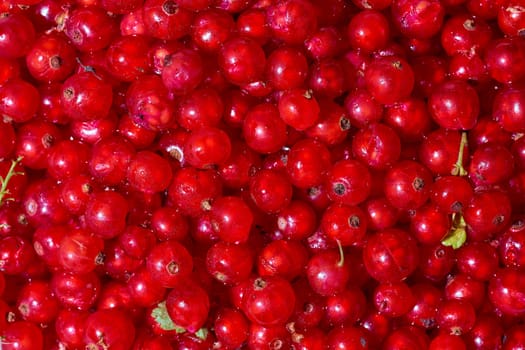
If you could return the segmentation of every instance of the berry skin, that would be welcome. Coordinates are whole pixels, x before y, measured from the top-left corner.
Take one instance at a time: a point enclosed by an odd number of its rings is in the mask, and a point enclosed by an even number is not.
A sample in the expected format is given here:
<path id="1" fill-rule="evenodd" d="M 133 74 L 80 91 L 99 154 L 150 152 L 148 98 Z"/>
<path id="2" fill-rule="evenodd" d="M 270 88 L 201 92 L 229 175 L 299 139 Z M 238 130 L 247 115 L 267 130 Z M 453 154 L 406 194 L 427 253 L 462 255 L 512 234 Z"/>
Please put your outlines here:
<path id="1" fill-rule="evenodd" d="M 337 203 L 347 205 L 356 205 L 366 200 L 371 192 L 372 180 L 370 172 L 368 170 L 360 161 L 350 159 L 348 160 L 342 160 L 335 163 L 328 174 L 325 184 L 328 190 L 328 197 Z"/>
<path id="2" fill-rule="evenodd" d="M 418 263 L 418 251 L 415 240 L 404 231 L 396 228 L 392 228 L 378 232 L 368 238 L 363 251 L 363 261 L 368 272 L 373 278 L 381 282 L 398 282 L 403 280 L 409 276 L 416 268 Z"/>
<path id="3" fill-rule="evenodd" d="M 436 87 L 429 99 L 429 106 L 432 117 L 441 127 L 454 130 L 467 130 L 471 129 L 475 126 L 479 113 L 479 98 L 476 90 L 467 83 L 463 81 L 448 81 Z"/>
<path id="4" fill-rule="evenodd" d="M 194 333 L 202 327 L 208 316 L 210 305 L 208 294 L 203 288 L 191 280 L 184 282 L 184 288 L 174 288 L 168 293 L 166 301 L 166 306 L 168 313 L 174 324 L 185 329 L 190 332 Z"/>
<path id="5" fill-rule="evenodd" d="M 221 240 L 232 243 L 243 243 L 247 241 L 253 224 L 253 215 L 250 208 L 241 198 L 233 196 L 225 196 L 217 199 L 213 202 L 211 210 L 211 217 L 213 228 Z"/>
<path id="6" fill-rule="evenodd" d="M 131 348 L 135 335 L 136 329 L 128 315 L 122 311 L 115 309 L 98 310 L 87 317 L 85 325 L 84 336 L 84 341 L 87 348 L 92 348 L 96 349 L 100 346 L 117 350 L 123 350 Z"/>
<path id="7" fill-rule="evenodd" d="M 387 56 L 374 59 L 367 67 L 365 73 L 365 80 L 366 86 L 371 95 L 379 102 L 386 105 L 394 104 L 408 97 L 411 93 L 414 86 L 414 73 L 410 65 L 404 59 L 393 56 Z"/>
<path id="8" fill-rule="evenodd" d="M 110 85 L 91 72 L 83 72 L 71 76 L 63 83 L 62 90 L 61 101 L 66 115 L 70 118 L 76 120 L 84 120 L 103 119 L 108 115 L 112 102 L 112 90 Z"/>
<path id="9" fill-rule="evenodd" d="M 129 164 L 126 177 L 132 187 L 142 192 L 149 193 L 161 192 L 168 187 L 172 179 L 172 172 L 170 163 L 168 161 L 157 154 L 150 151 L 141 151 L 136 154 Z"/>
<path id="10" fill-rule="evenodd" d="M 13 79 L 0 86 L 0 112 L 5 116 L 4 119 L 8 121 L 11 120 L 18 123 L 27 122 L 34 119 L 39 107 L 38 102 L 40 100 L 39 91 L 31 84 L 25 80 L 17 79 Z"/>
<path id="11" fill-rule="evenodd" d="M 65 36 L 55 33 L 51 33 L 37 39 L 28 53 L 26 57 L 26 65 L 31 75 L 35 78 L 41 81 L 61 81 L 68 77 L 73 71 L 76 65 L 75 56 L 75 51 L 72 45 L 70 44 Z"/>
<path id="12" fill-rule="evenodd" d="M 243 305 L 242 309 L 250 321 L 266 327 L 284 324 L 293 313 L 295 304 L 295 294 L 289 282 L 279 277 L 259 277 L 254 279 L 245 292 L 243 299 Z"/>
<path id="13" fill-rule="evenodd" d="M 359 245 L 363 243 L 367 228 L 367 219 L 366 215 L 359 207 L 353 206 L 348 206 L 340 204 L 333 204 L 326 209 L 321 219 L 321 228 L 326 235 L 335 241 L 339 242 L 342 246 Z"/>
<path id="14" fill-rule="evenodd" d="M 11 14 L 2 17 L 0 21 L 0 31 L 2 34 L 0 41 L 0 51 L 2 52 L 1 56 L 7 58 L 17 58 L 23 56 L 29 52 L 34 42 L 36 36 L 35 29 L 31 21 L 27 17 L 22 14 Z"/>
<path id="15" fill-rule="evenodd" d="M 146 259 L 146 266 L 151 275 L 154 280 L 164 287 L 169 288 L 173 288 L 189 277 L 193 268 L 193 260 L 187 249 L 177 241 L 172 240 L 157 244 L 150 250 Z"/>
<path id="16" fill-rule="evenodd" d="M 408 160 L 397 162 L 387 173 L 384 182 L 384 188 L 385 196 L 394 207 L 401 209 L 416 209 L 422 206 L 428 200 L 430 193 L 430 188 L 433 182 L 432 176 L 429 170 L 422 165 L 414 161 Z"/>

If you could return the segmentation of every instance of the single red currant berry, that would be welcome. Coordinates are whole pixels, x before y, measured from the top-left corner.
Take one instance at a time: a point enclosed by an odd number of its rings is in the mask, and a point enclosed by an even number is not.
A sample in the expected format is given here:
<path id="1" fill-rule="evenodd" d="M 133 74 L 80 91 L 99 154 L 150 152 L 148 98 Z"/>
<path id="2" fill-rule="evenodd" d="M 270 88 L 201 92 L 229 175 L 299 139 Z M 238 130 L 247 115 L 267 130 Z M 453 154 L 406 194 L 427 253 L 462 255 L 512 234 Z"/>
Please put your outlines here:
<path id="1" fill-rule="evenodd" d="M 385 104 L 393 104 L 410 96 L 414 86 L 414 73 L 409 63 L 400 57 L 392 56 L 386 56 L 384 57 L 378 57 L 371 61 L 367 67 L 365 73 L 365 80 L 366 86 L 371 95 L 380 103 Z"/>
<path id="2" fill-rule="evenodd" d="M 347 32 L 351 46 L 355 49 L 360 49 L 369 52 L 373 52 L 382 48 L 387 44 L 390 37 L 390 30 L 389 23 L 385 15 L 376 10 L 364 10 L 353 16 L 347 27 Z"/>
<path id="3" fill-rule="evenodd" d="M 132 346 L 136 330 L 131 318 L 123 311 L 118 309 L 110 309 L 106 310 L 98 310 L 88 316 L 85 323 L 84 337 L 84 341 L 86 345 L 86 349 L 110 348 L 121 349 L 128 349 Z"/>
<path id="4" fill-rule="evenodd" d="M 194 19 L 192 26 L 191 35 L 193 41 L 200 49 L 211 52 L 217 52 L 225 41 L 230 37 L 235 25 L 234 21 L 231 15 L 225 11 L 217 9 L 206 9 L 206 10 L 199 12 Z"/>
<path id="5" fill-rule="evenodd" d="M 433 182 L 433 178 L 429 170 L 419 163 L 409 160 L 397 162 L 387 173 L 384 182 L 384 191 L 386 197 L 394 207 L 401 209 L 416 209 L 422 206 L 428 200 L 430 193 L 430 189 Z"/>
<path id="6" fill-rule="evenodd" d="M 416 300 L 409 286 L 403 282 L 399 282 L 395 283 L 380 283 L 375 289 L 372 296 L 374 305 L 379 312 L 388 316 L 389 317 L 398 317 L 406 314 L 413 309 Z"/>
<path id="7" fill-rule="evenodd" d="M 3 15 L 0 19 L 0 31 L 2 35 L 0 39 L 0 52 L 2 52 L 1 56 L 7 58 L 17 58 L 26 55 L 30 50 L 35 40 L 36 33 L 32 22 L 27 17 L 20 13 L 12 13 L 14 14 Z"/>
<path id="8" fill-rule="evenodd" d="M 277 170 L 263 169 L 255 174 L 250 180 L 249 189 L 250 196 L 259 209 L 263 210 L 264 212 L 273 213 L 278 212 L 289 205 L 291 201 L 293 189 L 291 184 L 286 174 Z"/>
<path id="9" fill-rule="evenodd" d="M 523 124 L 525 121 L 525 89 L 511 88 L 506 88 L 497 93 L 494 99 L 492 113 L 493 117 L 503 129 L 508 132 L 517 132 L 519 133 L 525 131 Z"/>
<path id="10" fill-rule="evenodd" d="M 206 291 L 198 284 L 190 280 L 184 282 L 184 288 L 174 288 L 168 293 L 166 301 L 166 308 L 170 317 L 175 325 L 193 333 L 199 330 L 207 320 L 210 307 L 209 297 Z"/>
<path id="11" fill-rule="evenodd" d="M 6 121 L 12 121 L 18 123 L 28 122 L 35 117 L 39 107 L 40 95 L 35 86 L 24 80 L 18 79 L 13 79 L 0 86 L 0 112 L 4 117 L 2 118 Z"/>
<path id="12" fill-rule="evenodd" d="M 459 80 L 454 81 L 448 81 L 436 87 L 429 99 L 429 108 L 433 119 L 443 128 L 455 130 L 467 130 L 472 129 L 475 125 L 478 117 L 480 106 L 479 98 L 475 89 L 466 82 Z"/>
<path id="13" fill-rule="evenodd" d="M 175 95 L 183 95 L 195 89 L 201 82 L 204 76 L 204 64 L 200 54 L 197 51 L 188 49 L 183 49 L 165 57 L 165 62 L 166 62 L 161 74 L 164 85 Z"/>
<path id="14" fill-rule="evenodd" d="M 324 212 L 321 219 L 321 229 L 327 236 L 338 242 L 343 246 L 358 245 L 362 244 L 367 230 L 367 218 L 365 213 L 357 206 L 350 206 L 339 204 L 332 204 Z"/>
<path id="15" fill-rule="evenodd" d="M 328 197 L 335 202 L 346 205 L 356 205 L 366 200 L 370 194 L 372 183 L 372 177 L 368 168 L 359 161 L 352 159 L 341 160 L 333 165 L 328 174 L 325 184 L 328 190 Z"/>
<path id="16" fill-rule="evenodd" d="M 25 321 L 16 321 L 7 324 L 5 328 L 0 333 L 2 347 L 9 349 L 44 349 L 43 331 L 38 325 L 33 322 Z"/>
<path id="17" fill-rule="evenodd" d="M 246 115 L 243 124 L 243 135 L 247 145 L 256 152 L 266 154 L 273 153 L 281 149 L 286 143 L 288 134 L 286 125 L 279 115 L 279 110 L 274 104 L 266 103 L 262 103 L 251 108 Z"/>
<path id="18" fill-rule="evenodd" d="M 318 294 L 324 296 L 330 296 L 342 292 L 346 287 L 350 279 L 351 270 L 349 259 L 347 259 L 336 250 L 330 249 L 325 249 L 311 257 L 306 266 L 306 274 L 310 287 Z"/>
<path id="19" fill-rule="evenodd" d="M 401 152 L 401 142 L 399 137 L 393 128 L 381 123 L 375 123 L 359 130 L 354 136 L 352 142 L 352 151 L 356 158 L 357 158 L 373 169 L 382 170 L 389 168 L 399 159 Z"/>
<path id="20" fill-rule="evenodd" d="M 234 243 L 243 243 L 247 241 L 252 227 L 254 218 L 251 210 L 247 204 L 239 197 L 231 196 L 225 196 L 216 199 L 213 203 L 211 209 L 211 217 L 213 228 L 222 241 Z"/>
<path id="21" fill-rule="evenodd" d="M 297 200 L 292 200 L 290 205 L 280 210 L 277 220 L 277 226 L 284 238 L 292 240 L 301 240 L 311 235 L 317 227 L 317 220 L 316 213 L 312 206 L 307 203 L 308 202 Z"/>
<path id="22" fill-rule="evenodd" d="M 418 250 L 415 240 L 403 230 L 393 228 L 378 232 L 368 238 L 363 251 L 363 260 L 367 271 L 373 278 L 381 282 L 398 282 L 408 277 L 417 268 L 418 260 Z"/>
<path id="23" fill-rule="evenodd" d="M 194 12 L 179 6 L 179 3 L 171 0 L 147 0 L 142 7 L 144 25 L 146 34 L 152 37 L 164 40 L 176 40 L 183 37 L 191 32 L 191 26 L 194 16 Z"/>
<path id="24" fill-rule="evenodd" d="M 220 343 L 229 348 L 235 348 L 239 347 L 247 340 L 249 332 L 249 323 L 243 314 L 238 310 L 225 307 L 219 310 L 218 314 L 214 320 L 214 327 L 215 335 Z"/>
<path id="25" fill-rule="evenodd" d="M 175 122 L 175 108 L 169 96 L 169 92 L 162 80 L 159 76 L 151 75 L 143 75 L 131 84 L 128 89 L 126 95 L 126 106 L 133 121 L 139 125 L 151 130 L 163 130 L 172 126 Z"/>
<path id="26" fill-rule="evenodd" d="M 331 156 L 326 146 L 320 142 L 310 139 L 303 139 L 294 144 L 288 153 L 286 164 L 286 168 L 289 178 L 293 185 L 300 188 L 310 188 L 322 184 L 325 179 L 331 163 Z"/>
<path id="27" fill-rule="evenodd" d="M 498 11 L 498 15 L 497 19 L 499 28 L 508 36 L 519 36 L 524 34 L 525 24 L 525 9 L 522 3 L 518 1 L 513 0 L 511 1 L 506 1 L 504 6 L 500 7 Z"/>
<path id="28" fill-rule="evenodd" d="M 488 68 L 489 73 L 492 78 L 500 83 L 509 84 L 520 82 L 525 79 L 525 38 L 517 36 L 519 37 L 507 37 L 492 41 L 488 46 L 485 53 L 485 62 Z"/>
<path id="29" fill-rule="evenodd" d="M 164 287 L 169 288 L 173 288 L 190 276 L 193 269 L 193 259 L 186 247 L 177 241 L 172 240 L 156 244 L 150 251 L 146 259 L 146 264 L 148 271 L 151 273 L 151 277 L 158 282 Z"/>
<path id="30" fill-rule="evenodd" d="M 295 306 L 295 293 L 288 281 L 280 277 L 273 276 L 257 277 L 248 287 L 244 294 L 242 310 L 250 321 L 265 326 L 273 326 L 281 324 L 285 324 L 292 314 Z"/>
<path id="31" fill-rule="evenodd" d="M 62 90 L 61 101 L 66 115 L 72 119 L 77 120 L 83 120 L 102 119 L 108 116 L 112 103 L 113 92 L 110 84 L 91 72 L 85 72 L 72 75 L 63 83 Z"/>
<path id="32" fill-rule="evenodd" d="M 240 86 L 254 82 L 261 78 L 264 72 L 266 61 L 265 53 L 259 44 L 251 39 L 244 37 L 233 37 L 225 42 L 219 52 L 218 59 L 219 66 L 226 79 L 232 83 Z"/>
<path id="33" fill-rule="evenodd" d="M 410 37 L 423 39 L 431 37 L 439 32 L 442 26 L 445 13 L 444 5 L 439 1 L 435 0 L 431 1 L 417 0 L 394 0 L 392 3 L 392 15 L 394 22 L 398 27 L 403 35 Z"/>
<path id="34" fill-rule="evenodd" d="M 507 228 L 511 221 L 512 206 L 509 198 L 507 194 L 503 192 L 492 190 L 493 191 L 480 192 L 475 194 L 468 205 L 464 210 L 463 216 L 467 225 L 467 233 L 469 238 L 477 241 L 481 241 L 494 236 L 502 232 Z"/>
<path id="35" fill-rule="evenodd" d="M 308 64 L 306 58 L 302 52 L 297 49 L 288 46 L 285 46 L 274 49 L 268 57 L 265 70 L 265 77 L 269 84 L 276 90 L 286 90 L 298 88 L 305 82 L 308 74 Z"/>
<path id="36" fill-rule="evenodd" d="M 310 2 L 303 0 L 281 0 L 268 7 L 266 11 L 267 24 L 275 38 L 288 44 L 301 44 L 312 34 L 317 30 L 317 22 L 316 9 Z"/>
<path id="37" fill-rule="evenodd" d="M 316 98 L 313 95 L 312 91 L 298 88 L 283 92 L 279 100 L 278 105 L 279 115 L 286 124 L 298 131 L 302 131 L 314 125 L 319 118 L 320 108 Z"/>
<path id="38" fill-rule="evenodd" d="M 36 323 L 46 324 L 55 320 L 59 310 L 59 305 L 58 301 L 53 294 L 48 282 L 34 280 L 30 282 L 23 287 L 19 293 L 16 304 L 17 309 L 24 320 Z"/>
<path id="39" fill-rule="evenodd" d="M 108 72 L 121 81 L 132 82 L 141 75 L 148 73 L 149 69 L 148 58 L 144 53 L 148 51 L 149 47 L 149 40 L 143 36 L 127 35 L 129 36 L 123 36 L 113 40 L 106 52 L 106 64 L 108 68 Z"/>
<path id="40" fill-rule="evenodd" d="M 184 156 L 188 164 L 197 168 L 204 169 L 223 164 L 227 161 L 231 153 L 231 144 L 230 137 L 221 129 L 213 127 L 202 127 L 192 132 L 187 139 L 184 145 Z"/>
<path id="41" fill-rule="evenodd" d="M 147 193 L 154 193 L 163 191 L 170 185 L 172 178 L 172 172 L 170 163 L 164 158 L 150 151 L 140 151 L 130 161 L 126 177 L 131 186 L 135 189 Z"/>
<path id="42" fill-rule="evenodd" d="M 126 226 L 126 220 L 129 210 L 129 206 L 125 197 L 118 192 L 112 191 L 103 191 L 92 194 L 88 201 L 84 214 L 86 226 L 96 235 L 105 239 L 112 238 L 123 232 Z"/>
<path id="43" fill-rule="evenodd" d="M 85 8 L 80 7 L 71 12 L 66 18 L 65 23 L 64 32 L 71 41 L 74 46 L 79 50 L 83 52 L 96 51 L 107 47 L 113 39 L 117 31 L 117 22 L 107 14 L 104 9 L 92 6 L 93 7 Z"/>
<path id="44" fill-rule="evenodd" d="M 65 36 L 55 32 L 44 35 L 37 39 L 28 53 L 26 57 L 26 65 L 31 75 L 35 78 L 41 81 L 62 81 L 72 73 L 76 65 L 75 56 L 75 48 L 70 44 Z"/>

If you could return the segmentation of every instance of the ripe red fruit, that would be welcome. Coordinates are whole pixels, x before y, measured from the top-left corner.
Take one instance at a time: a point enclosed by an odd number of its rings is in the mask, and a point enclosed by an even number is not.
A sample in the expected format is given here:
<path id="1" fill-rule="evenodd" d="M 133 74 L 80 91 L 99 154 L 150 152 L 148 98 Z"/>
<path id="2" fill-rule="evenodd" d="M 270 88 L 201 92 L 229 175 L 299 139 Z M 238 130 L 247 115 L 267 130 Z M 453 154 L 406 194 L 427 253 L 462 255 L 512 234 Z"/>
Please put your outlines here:
<path id="1" fill-rule="evenodd" d="M 85 323 L 84 340 L 87 348 L 92 348 L 96 349 L 100 346 L 117 350 L 123 350 L 130 349 L 135 337 L 135 327 L 128 315 L 123 311 L 116 309 L 110 309 L 108 310 L 98 310 L 88 316 Z"/>
<path id="2" fill-rule="evenodd" d="M 252 212 L 250 208 L 240 197 L 230 196 L 225 196 L 217 199 L 213 202 L 211 210 L 211 218 L 213 229 L 221 240 L 232 243 L 243 243 L 247 242 L 254 220 Z"/>
<path id="3" fill-rule="evenodd" d="M 203 288 L 193 281 L 189 280 L 189 281 L 184 282 L 184 288 L 174 288 L 168 293 L 166 301 L 166 308 L 169 315 L 174 324 L 192 333 L 194 333 L 202 327 L 207 319 L 210 306 L 208 294 Z"/>
<path id="4" fill-rule="evenodd" d="M 169 186 L 172 178 L 172 170 L 170 163 L 164 158 L 157 154 L 150 151 L 140 151 L 131 160 L 128 167 L 126 177 L 131 186 L 135 189 L 142 192 L 149 193 L 161 192 Z"/>
<path id="5" fill-rule="evenodd" d="M 289 282 L 280 277 L 269 276 L 255 278 L 249 285 L 244 293 L 242 310 L 250 321 L 266 327 L 271 326 L 281 325 L 285 324 L 294 311 L 295 301 L 295 294 Z"/>
<path id="6" fill-rule="evenodd" d="M 367 65 L 365 72 L 365 79 L 366 87 L 371 95 L 380 103 L 387 105 L 393 104 L 401 101 L 410 95 L 414 86 L 414 73 L 408 62 L 402 58 L 394 56 L 377 57 Z"/>
<path id="7" fill-rule="evenodd" d="M 451 80 L 437 86 L 429 98 L 429 106 L 432 117 L 441 127 L 454 130 L 467 130 L 471 129 L 475 126 L 479 113 L 479 98 L 475 89 L 466 82 L 458 80 Z"/>
<path id="8" fill-rule="evenodd" d="M 36 34 L 35 29 L 31 21 L 27 17 L 22 14 L 13 13 L 2 17 L 0 21 L 0 32 L 3 34 L 0 40 L 0 48 L 1 56 L 7 58 L 16 58 L 21 57 L 29 52 L 34 42 Z"/>
<path id="9" fill-rule="evenodd" d="M 363 261 L 367 271 L 372 277 L 381 282 L 398 282 L 404 280 L 415 270 L 418 265 L 419 255 L 417 246 L 415 240 L 407 233 L 401 229 L 393 228 L 378 232 L 370 236 L 365 244 L 363 252 Z"/>
<path id="10" fill-rule="evenodd" d="M 433 179 L 429 170 L 424 166 L 414 161 L 408 160 L 397 162 L 387 173 L 384 182 L 384 188 L 385 196 L 394 207 L 401 209 L 416 209 L 420 207 L 426 202 L 429 197 Z"/>
<path id="11" fill-rule="evenodd" d="M 113 92 L 110 84 L 103 80 L 94 73 L 90 72 L 82 72 L 70 76 L 64 83 L 62 87 L 61 101 L 65 114 L 70 118 L 76 120 L 85 120 L 102 119 L 107 117 L 112 104 L 112 100 Z"/>
<path id="12" fill-rule="evenodd" d="M 157 244 L 150 250 L 146 258 L 146 266 L 153 279 L 164 287 L 169 288 L 173 288 L 179 285 L 190 276 L 193 268 L 193 259 L 185 246 L 178 242 L 173 240 L 168 241 Z"/>

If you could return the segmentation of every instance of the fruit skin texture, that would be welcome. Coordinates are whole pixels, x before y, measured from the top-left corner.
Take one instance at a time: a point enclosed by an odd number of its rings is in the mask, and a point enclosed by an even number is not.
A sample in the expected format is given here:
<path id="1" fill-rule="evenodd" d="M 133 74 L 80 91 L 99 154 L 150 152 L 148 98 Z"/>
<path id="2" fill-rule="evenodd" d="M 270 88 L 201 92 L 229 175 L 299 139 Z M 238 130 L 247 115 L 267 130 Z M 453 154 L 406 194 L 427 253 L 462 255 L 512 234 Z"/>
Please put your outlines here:
<path id="1" fill-rule="evenodd" d="M 368 272 L 373 278 L 383 283 L 390 282 L 398 282 L 403 280 L 411 274 L 416 269 L 418 262 L 418 250 L 414 239 L 407 233 L 401 229 L 393 228 L 378 232 L 368 238 L 363 251 L 363 261 Z"/>
<path id="2" fill-rule="evenodd" d="M 203 288 L 193 281 L 186 281 L 183 288 L 174 288 L 168 293 L 166 301 L 166 307 L 170 317 L 176 325 L 185 329 L 193 333 L 200 329 L 203 325 L 207 318 L 210 306 L 209 298 L 207 293 Z"/>
<path id="3" fill-rule="evenodd" d="M 251 321 L 266 327 L 284 324 L 292 314 L 294 310 L 295 298 L 295 294 L 289 282 L 279 277 L 266 276 L 254 279 L 246 291 L 243 300 L 243 305 L 242 309 L 248 318 Z"/>
<path id="4" fill-rule="evenodd" d="M 525 280 L 518 269 L 509 267 L 498 270 L 490 280 L 488 290 L 488 296 L 491 302 L 504 314 L 517 316 L 525 314 L 525 296 L 523 292 L 523 287 Z"/>
<path id="5" fill-rule="evenodd" d="M 96 349 L 101 345 L 110 349 L 121 350 L 130 349 L 134 339 L 136 330 L 130 318 L 122 311 L 115 309 L 98 310 L 91 314 L 86 320 L 84 334 L 84 341 L 88 348 L 92 347 Z"/>

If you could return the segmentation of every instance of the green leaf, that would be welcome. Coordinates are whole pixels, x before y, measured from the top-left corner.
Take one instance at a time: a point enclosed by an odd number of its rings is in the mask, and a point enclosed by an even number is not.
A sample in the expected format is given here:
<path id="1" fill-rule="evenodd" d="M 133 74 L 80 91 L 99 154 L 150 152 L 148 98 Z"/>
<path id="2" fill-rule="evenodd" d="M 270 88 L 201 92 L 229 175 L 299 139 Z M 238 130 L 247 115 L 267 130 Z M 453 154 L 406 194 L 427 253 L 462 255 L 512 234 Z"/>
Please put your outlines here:
<path id="1" fill-rule="evenodd" d="M 457 249 L 461 247 L 466 241 L 467 235 L 466 236 L 466 231 L 464 228 L 460 227 L 450 232 L 450 234 L 442 240 L 442 244 L 445 246 L 450 246 L 454 249 Z"/>
<path id="2" fill-rule="evenodd" d="M 195 336 L 200 339 L 203 340 L 207 339 L 208 335 L 209 332 L 207 328 L 200 328 L 196 333 L 195 331 Z"/>
<path id="3" fill-rule="evenodd" d="M 162 330 L 169 331 L 175 330 L 177 334 L 184 333 L 186 330 L 183 328 L 174 324 L 167 311 L 166 305 L 165 301 L 158 303 L 157 307 L 152 310 L 151 315 L 155 321 L 159 326 Z"/>

